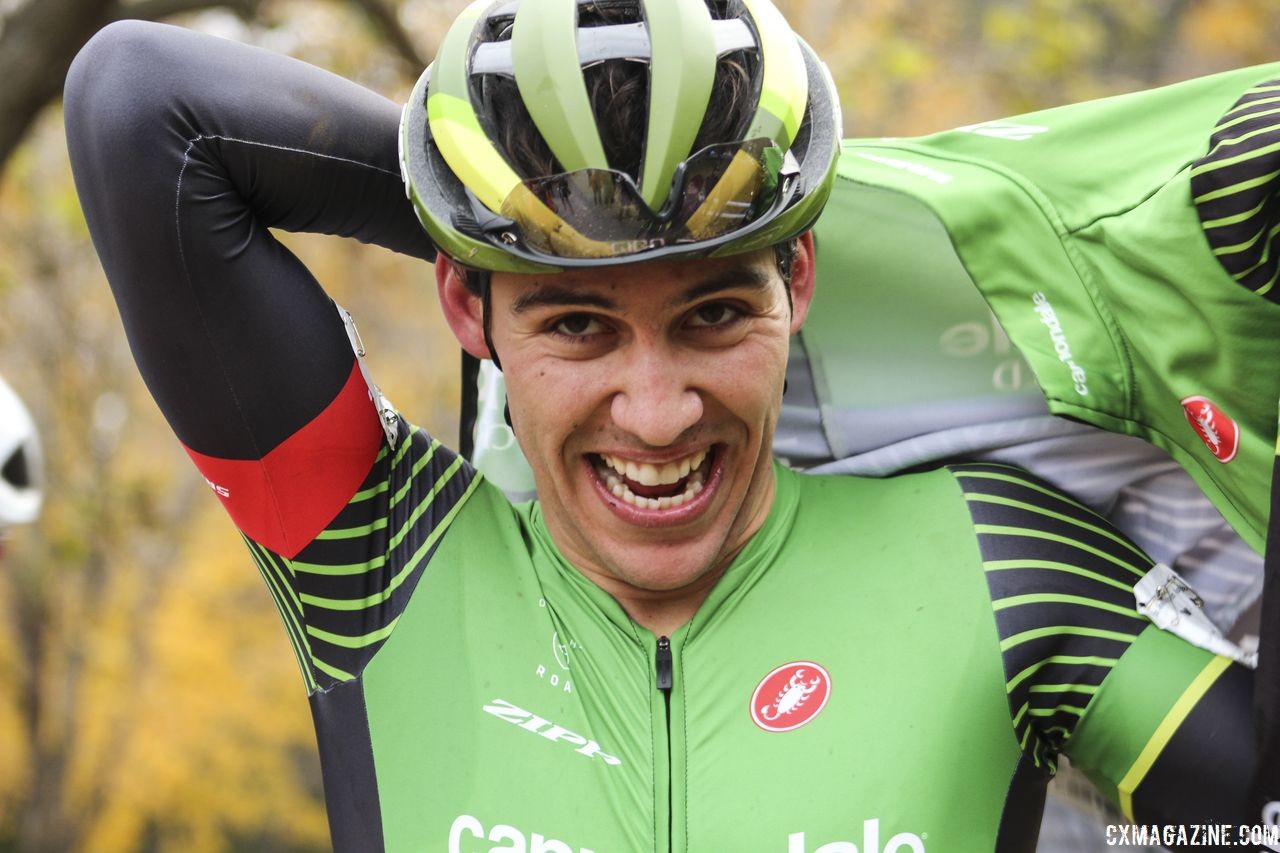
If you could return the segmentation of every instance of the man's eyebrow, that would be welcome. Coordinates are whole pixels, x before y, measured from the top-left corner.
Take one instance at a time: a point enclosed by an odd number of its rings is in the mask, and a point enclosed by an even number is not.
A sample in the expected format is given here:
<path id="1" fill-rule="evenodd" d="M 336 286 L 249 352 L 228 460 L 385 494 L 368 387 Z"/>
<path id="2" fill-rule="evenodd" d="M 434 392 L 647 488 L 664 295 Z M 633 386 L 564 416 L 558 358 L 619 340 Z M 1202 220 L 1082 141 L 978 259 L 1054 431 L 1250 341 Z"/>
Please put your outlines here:
<path id="1" fill-rule="evenodd" d="M 537 308 L 550 306 L 593 307 L 605 310 L 617 310 L 618 304 L 602 295 L 553 284 L 549 284 L 524 291 L 514 299 L 511 309 L 512 313 L 519 314 Z"/>
<path id="2" fill-rule="evenodd" d="M 547 284 L 524 291 L 514 299 L 511 308 L 512 313 L 519 314 L 538 308 L 549 307 L 591 307 L 609 311 L 621 310 L 619 304 L 607 296 L 557 284 Z M 673 301 L 678 304 L 685 304 L 722 291 L 733 289 L 745 289 L 755 292 L 764 291 L 772 285 L 772 277 L 757 265 L 744 265 L 720 271 L 712 277 L 691 286 L 677 296 Z"/>
<path id="3" fill-rule="evenodd" d="M 745 265 L 724 270 L 711 278 L 695 284 L 680 294 L 676 301 L 682 303 L 693 302 L 706 296 L 733 289 L 744 289 L 754 292 L 765 291 L 772 286 L 773 280 L 769 273 L 758 265 Z"/>

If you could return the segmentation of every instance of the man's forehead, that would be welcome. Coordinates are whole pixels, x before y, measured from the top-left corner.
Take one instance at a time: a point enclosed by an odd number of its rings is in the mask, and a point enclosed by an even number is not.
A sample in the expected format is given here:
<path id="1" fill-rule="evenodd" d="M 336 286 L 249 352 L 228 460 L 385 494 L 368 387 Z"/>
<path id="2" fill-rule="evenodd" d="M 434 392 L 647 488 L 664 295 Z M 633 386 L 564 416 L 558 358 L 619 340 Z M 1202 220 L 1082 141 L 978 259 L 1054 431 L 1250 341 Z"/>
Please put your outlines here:
<path id="1" fill-rule="evenodd" d="M 730 290 L 762 292 L 782 283 L 776 268 L 767 258 L 763 260 L 756 253 L 723 259 L 635 265 L 631 267 L 613 266 L 548 275 L 511 276 L 517 288 L 510 308 L 515 314 L 546 306 L 569 306 L 596 307 L 606 310 L 619 310 L 637 298 L 677 306 Z"/>

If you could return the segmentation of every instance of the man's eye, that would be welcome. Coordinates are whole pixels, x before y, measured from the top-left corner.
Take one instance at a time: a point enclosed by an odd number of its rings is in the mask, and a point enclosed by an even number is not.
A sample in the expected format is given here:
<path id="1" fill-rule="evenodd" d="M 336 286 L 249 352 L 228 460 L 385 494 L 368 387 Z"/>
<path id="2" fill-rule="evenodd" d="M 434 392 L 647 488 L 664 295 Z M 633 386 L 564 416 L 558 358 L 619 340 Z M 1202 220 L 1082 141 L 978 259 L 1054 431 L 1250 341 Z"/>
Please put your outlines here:
<path id="1" fill-rule="evenodd" d="M 699 307 L 693 312 L 691 325 L 702 327 L 710 327 L 726 325 L 741 317 L 741 312 L 733 306 L 726 303 L 712 302 Z"/>
<path id="2" fill-rule="evenodd" d="M 553 326 L 553 330 L 557 333 L 569 337 L 584 337 L 601 333 L 604 329 L 603 324 L 593 316 L 585 314 L 573 314 L 558 319 Z"/>

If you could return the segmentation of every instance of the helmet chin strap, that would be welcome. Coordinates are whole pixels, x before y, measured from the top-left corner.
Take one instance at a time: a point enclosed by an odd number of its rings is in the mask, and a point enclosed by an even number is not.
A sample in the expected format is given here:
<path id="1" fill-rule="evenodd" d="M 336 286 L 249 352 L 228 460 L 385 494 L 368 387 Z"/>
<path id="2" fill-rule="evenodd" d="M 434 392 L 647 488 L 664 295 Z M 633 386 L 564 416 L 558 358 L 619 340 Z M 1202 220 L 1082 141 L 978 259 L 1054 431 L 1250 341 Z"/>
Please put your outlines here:
<path id="1" fill-rule="evenodd" d="M 482 306 L 482 324 L 483 338 L 494 366 L 501 372 L 502 368 L 491 335 L 491 274 L 487 271 L 479 271 L 483 274 L 480 283 Z"/>
<path id="2" fill-rule="evenodd" d="M 484 340 L 495 368 L 501 372 L 502 368 L 491 335 L 491 300 L 490 273 L 485 271 L 481 282 L 482 318 Z M 514 429 L 510 412 L 509 399 L 504 404 L 504 419 L 508 427 Z"/>

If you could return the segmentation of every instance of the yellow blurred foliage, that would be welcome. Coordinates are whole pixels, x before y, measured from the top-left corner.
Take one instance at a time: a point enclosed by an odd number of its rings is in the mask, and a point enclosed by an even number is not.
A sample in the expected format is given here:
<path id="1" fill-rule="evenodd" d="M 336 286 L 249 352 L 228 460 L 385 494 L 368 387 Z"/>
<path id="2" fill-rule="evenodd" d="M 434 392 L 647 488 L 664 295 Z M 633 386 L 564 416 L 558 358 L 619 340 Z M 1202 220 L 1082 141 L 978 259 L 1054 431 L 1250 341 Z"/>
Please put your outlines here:
<path id="1" fill-rule="evenodd" d="M 0 804 L 16 802 L 28 783 L 28 769 L 30 762 L 30 750 L 18 691 L 2 686 L 19 684 L 22 676 L 22 667 L 17 654 L 16 626 L 7 620 L 0 620 Z M 12 599 L 12 592 L 9 579 L 0 573 L 0 602 Z"/>
<path id="2" fill-rule="evenodd" d="M 85 837 L 85 849 L 106 853 L 136 849 L 149 823 L 158 828 L 159 849 L 200 853 L 225 849 L 225 833 L 250 836 L 267 828 L 289 842 L 319 845 L 325 841 L 323 814 L 314 792 L 300 783 L 314 776 L 314 738 L 297 667 L 261 585 L 213 495 L 201 495 L 189 523 L 187 548 L 157 588 L 126 568 L 116 571 L 87 623 L 93 627 L 82 674 L 79 712 L 74 718 L 79 743 L 67 781 L 71 807 L 99 815 Z M 104 788 L 112 791 L 108 801 L 95 803 Z"/>
<path id="3" fill-rule="evenodd" d="M 1276 39 L 1278 22 L 1280 18 L 1280 0 L 1202 0 L 1190 9 L 1181 29 L 1189 50 L 1202 61 L 1218 65 L 1243 65 L 1274 61 L 1280 52 Z"/>

